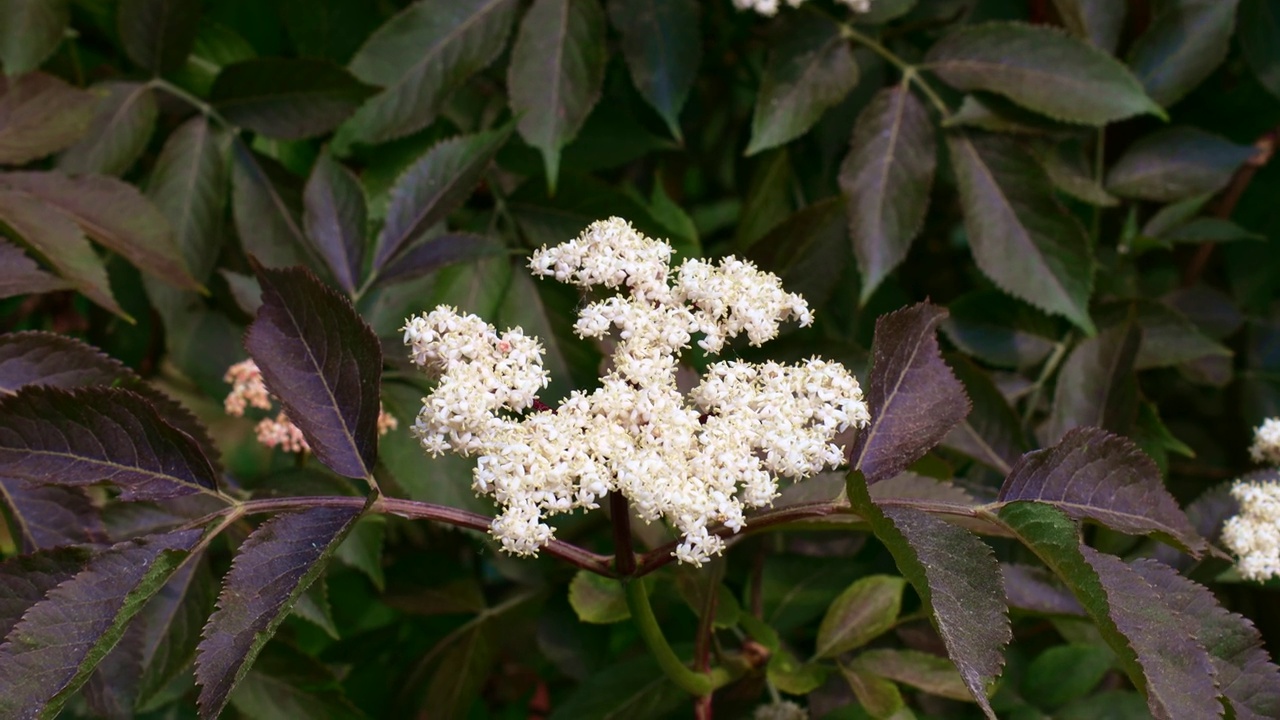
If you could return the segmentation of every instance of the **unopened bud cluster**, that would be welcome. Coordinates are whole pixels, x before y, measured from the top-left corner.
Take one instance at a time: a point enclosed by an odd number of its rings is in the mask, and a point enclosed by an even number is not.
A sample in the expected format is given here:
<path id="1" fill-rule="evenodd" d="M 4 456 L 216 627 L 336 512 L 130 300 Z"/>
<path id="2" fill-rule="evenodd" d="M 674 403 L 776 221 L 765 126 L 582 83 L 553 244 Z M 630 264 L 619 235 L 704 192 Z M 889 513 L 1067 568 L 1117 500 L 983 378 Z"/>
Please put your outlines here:
<path id="1" fill-rule="evenodd" d="M 843 462 L 833 436 L 851 426 L 864 426 L 870 418 L 857 381 L 843 366 L 814 358 L 796 366 L 734 361 L 713 364 L 687 398 L 676 386 L 679 355 L 701 333 L 700 346 L 713 355 L 739 334 L 756 346 L 776 336 L 781 323 L 792 318 L 805 325 L 813 321 L 803 298 L 784 291 L 778 278 L 734 257 L 714 263 L 688 259 L 673 271 L 671 245 L 639 234 L 621 218 L 595 222 L 574 241 L 536 251 L 529 262 L 533 273 L 584 287 L 598 286 L 625 291 L 583 307 L 574 331 L 582 337 L 615 340 L 612 367 L 593 392 L 575 391 L 553 410 L 535 408 L 538 393 L 548 384 L 540 343 L 516 328 L 501 333 L 480 318 L 443 306 L 407 321 L 404 337 L 414 363 L 439 379 L 412 428 L 429 454 L 451 451 L 478 458 L 473 489 L 494 498 L 502 508 L 490 529 L 506 551 L 529 556 L 552 540 L 553 531 L 544 519 L 579 508 L 595 508 L 607 493 L 620 492 L 644 521 L 669 520 L 682 536 L 675 554 L 680 561 L 699 564 L 723 549 L 724 541 L 709 528 L 718 522 L 736 531 L 744 525 L 744 508 L 769 505 L 778 493 L 776 476 L 805 477 Z"/>
<path id="2" fill-rule="evenodd" d="M 1240 505 L 1239 513 L 1225 522 L 1222 532 L 1222 543 L 1237 556 L 1237 569 L 1242 577 L 1251 580 L 1263 581 L 1280 575 L 1280 483 L 1273 481 L 1240 481 L 1233 483 L 1231 493 Z M 1250 452 L 1253 460 L 1280 467 L 1280 419 L 1271 418 L 1255 429 L 1255 436 Z"/>
<path id="3" fill-rule="evenodd" d="M 250 407 L 270 412 L 274 410 L 273 397 L 267 389 L 261 371 L 252 359 L 233 364 L 225 374 L 224 381 L 232 385 L 232 390 L 224 400 L 224 410 L 229 415 L 241 418 Z M 280 449 L 285 452 L 298 453 L 309 452 L 310 448 L 302 432 L 281 409 L 274 417 L 263 418 L 255 427 L 256 435 L 260 443 L 268 447 Z M 380 436 L 395 429 L 399 423 L 393 416 L 380 409 L 377 426 Z"/>

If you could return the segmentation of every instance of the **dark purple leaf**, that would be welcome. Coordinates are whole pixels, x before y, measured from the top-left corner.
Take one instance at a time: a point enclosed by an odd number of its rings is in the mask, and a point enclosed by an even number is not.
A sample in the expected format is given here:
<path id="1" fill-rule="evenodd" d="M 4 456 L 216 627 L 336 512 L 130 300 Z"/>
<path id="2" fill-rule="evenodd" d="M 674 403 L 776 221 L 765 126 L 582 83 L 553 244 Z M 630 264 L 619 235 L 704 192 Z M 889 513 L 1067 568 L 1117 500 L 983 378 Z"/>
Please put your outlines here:
<path id="1" fill-rule="evenodd" d="M 116 644 L 98 663 L 82 689 L 82 695 L 95 716 L 110 720 L 130 720 L 136 716 L 135 711 L 143 669 L 142 660 L 142 619 L 137 618 L 127 626 Z"/>
<path id="2" fill-rule="evenodd" d="M 1221 711 L 1213 679 L 1213 669 L 1205 650 L 1191 634 L 1193 628 L 1163 605 L 1160 594 L 1116 557 L 1102 554 L 1080 543 L 1079 526 L 1059 510 L 1042 502 L 1019 502 L 1006 505 L 999 510 L 999 519 L 1065 582 L 1094 621 L 1105 640 L 1115 652 L 1131 680 L 1146 695 L 1151 712 L 1157 719 L 1221 717 Z"/>
<path id="3" fill-rule="evenodd" d="M 67 545 L 106 541 L 106 532 L 99 509 L 94 506 L 81 488 L 39 484 L 0 477 L 0 495 L 9 507 L 25 551 Z"/>
<path id="4" fill-rule="evenodd" d="M 343 68 L 324 60 L 292 58 L 256 58 L 230 64 L 220 70 L 211 91 L 211 102 L 230 122 L 268 137 L 283 140 L 299 140 L 327 133 L 344 121 L 374 89 L 357 80 Z"/>
<path id="5" fill-rule="evenodd" d="M 937 160 L 934 128 L 926 109 L 906 85 L 899 85 L 879 92 L 861 113 L 854 128 L 850 151 L 840 169 L 840 186 L 848 201 L 849 229 L 863 282 L 860 298 L 864 304 L 888 274 L 904 260 L 912 242 L 923 223 Z"/>
<path id="6" fill-rule="evenodd" d="M 335 161 L 328 152 L 324 152 L 317 159 L 305 187 L 303 220 L 307 239 L 316 253 L 322 258 L 341 288 L 353 296 L 358 288 L 363 267 L 363 253 L 367 220 L 366 199 L 358 179 L 347 169 Z"/>
<path id="7" fill-rule="evenodd" d="M 881 507 L 872 500 L 859 474 L 852 472 L 846 485 L 852 508 L 870 524 L 873 532 L 892 554 L 899 569 L 932 611 L 931 618 L 966 686 L 989 718 L 996 718 L 987 697 L 987 688 L 999 675 L 1004 664 L 1004 648 L 1012 638 L 999 566 L 990 547 L 974 534 L 921 511 L 903 507 Z"/>
<path id="8" fill-rule="evenodd" d="M 83 548 L 60 547 L 14 557 L 0 563 L 0 637 L 6 637 L 31 607 L 44 598 L 50 590 L 79 573 L 91 557 L 90 550 Z"/>
<path id="9" fill-rule="evenodd" d="M 39 294 L 69 289 L 72 287 L 71 283 L 41 269 L 38 264 L 24 253 L 22 249 L 0 237 L 0 298 L 29 294 Z"/>
<path id="10" fill-rule="evenodd" d="M 7 717 L 52 717 L 87 678 L 101 658 L 120 638 L 128 622 L 174 573 L 204 532 L 198 528 L 122 543 L 93 558 L 84 569 L 49 592 L 44 599 L 29 610 L 0 647 L 0 715 Z"/>
<path id="11" fill-rule="evenodd" d="M 948 364 L 960 379 L 973 406 L 968 415 L 946 435 L 942 442 L 946 446 L 959 451 L 1003 473 L 1007 472 L 1028 447 L 1018 419 L 1006 400 L 987 373 L 961 355 L 947 356 Z"/>
<path id="12" fill-rule="evenodd" d="M 140 689 L 140 699 L 144 702 L 167 686 L 180 674 L 189 673 L 200 638 L 200 632 L 215 607 L 217 585 L 207 561 L 189 562 L 173 576 L 144 609 L 138 621 L 144 629 L 142 664 L 145 670 Z"/>
<path id="13" fill-rule="evenodd" d="M 154 131 L 158 112 L 155 95 L 150 85 L 145 83 L 108 81 L 94 86 L 91 91 L 104 95 L 84 136 L 59 156 L 56 165 L 59 170 L 69 173 L 87 174 L 122 175 L 129 170 L 143 153 Z"/>
<path id="14" fill-rule="evenodd" d="M 449 233 L 430 238 L 413 245 L 378 274 L 378 283 L 384 286 L 407 281 L 453 264 L 469 262 L 506 253 L 506 248 L 500 241 L 484 236 L 465 233 Z"/>
<path id="15" fill-rule="evenodd" d="M 1130 567 L 1158 591 L 1165 606 L 1192 624 L 1192 633 L 1208 650 L 1217 673 L 1218 689 L 1231 705 L 1236 718 L 1280 718 L 1280 668 L 1273 664 L 1263 646 L 1262 638 L 1250 620 L 1225 610 L 1207 588 L 1181 575 L 1171 567 L 1155 560 L 1136 560 Z"/>
<path id="16" fill-rule="evenodd" d="M 76 88 L 53 76 L 38 72 L 34 72 L 15 77 L 7 78 L 0 75 L 0 165 L 19 165 L 50 154 L 75 143 L 85 132 L 93 116 L 97 100 L 91 93 Z"/>
<path id="17" fill-rule="evenodd" d="M 39 483 L 78 486 L 107 481 L 122 488 L 121 500 L 170 498 L 200 492 L 216 494 L 216 474 L 209 460 L 190 436 L 165 422 L 147 400 L 132 391 L 115 388 L 89 387 L 70 391 L 44 386 L 28 386 L 15 395 L 0 399 L 0 476 Z"/>
<path id="18" fill-rule="evenodd" d="M 679 114 L 693 86 L 702 51 L 699 17 L 700 4 L 695 0 L 610 0 L 607 5 L 609 18 L 620 35 L 621 51 L 638 92 L 659 113 L 677 141 L 682 138 L 679 123 Z"/>
<path id="19" fill-rule="evenodd" d="M 55 333 L 39 331 L 27 331 L 0 335 L 0 393 L 10 394 L 27 385 L 35 384 L 71 388 L 93 385 L 110 385 L 133 374 L 123 364 L 81 341 Z"/>
<path id="20" fill-rule="evenodd" d="M 1165 488 L 1158 467 L 1130 440 L 1093 427 L 1073 429 L 1055 446 L 1025 454 L 1011 470 L 999 493 L 998 502 L 1033 500 L 1051 504 L 1077 520 L 1089 519 L 1129 534 L 1159 534 L 1198 555 L 1205 549 L 1206 543 Z"/>
<path id="21" fill-rule="evenodd" d="M 1011 563 L 1001 563 L 1001 567 L 1008 606 L 1014 609 L 1045 615 L 1083 616 L 1085 612 L 1071 592 L 1054 579 L 1051 573 L 1041 567 Z"/>
<path id="22" fill-rule="evenodd" d="M 1219 544 L 1223 525 L 1227 519 L 1240 513 L 1240 504 L 1230 493 L 1232 483 L 1228 482 L 1211 487 L 1186 506 L 1186 515 L 1199 534 L 1212 544 Z M 1149 550 L 1150 556 L 1180 570 L 1187 571 L 1195 563 L 1189 556 L 1166 544 L 1154 542 Z M 1245 473 L 1239 480 L 1246 482 L 1271 482 L 1280 481 L 1280 471 L 1273 469 Z"/>
<path id="23" fill-rule="evenodd" d="M 0 182 L 0 222 L 13 232 L 19 239 L 87 297 L 104 308 L 122 317 L 129 318 L 114 299 L 104 264 L 70 216 L 27 193 L 6 189 Z"/>
<path id="24" fill-rule="evenodd" d="M 969 412 L 970 404 L 961 384 L 940 356 L 935 330 L 947 311 L 925 302 L 887 314 L 878 319 L 872 347 L 873 358 L 867 397 L 872 423 L 861 431 L 851 451 L 851 464 L 865 475 L 869 485 L 893 477 L 940 442 Z"/>
<path id="25" fill-rule="evenodd" d="M 2 0 L 0 4 L 0 17 L 4 17 L 4 24 L 0 29 L 0 62 L 6 75 L 17 76 L 36 69 L 53 53 L 64 37 L 70 20 L 69 0 Z"/>
<path id="26" fill-rule="evenodd" d="M 92 239 L 122 256 L 139 269 L 176 287 L 188 289 L 200 289 L 200 284 L 191 276 L 184 259 L 174 240 L 173 231 L 167 220 L 154 205 L 133 186 L 113 178 L 102 176 L 71 177 L 55 172 L 27 172 L 0 175 L 0 185 L 31 194 L 69 217 Z"/>
<path id="27" fill-rule="evenodd" d="M 1048 442 L 1058 442 L 1072 427 L 1093 426 L 1119 433 L 1127 432 L 1138 412 L 1138 389 L 1134 366 L 1141 341 L 1141 333 L 1136 324 L 1127 323 L 1121 326 L 1113 327 L 1083 341 L 1071 352 L 1058 375 L 1051 412 L 1044 433 Z"/>
<path id="28" fill-rule="evenodd" d="M 263 304 L 245 339 L 245 346 L 261 370 L 267 386 L 280 401 L 290 419 L 298 426 L 318 459 L 339 474 L 354 478 L 370 477 L 377 451 L 376 423 L 380 406 L 381 349 L 375 334 L 359 316 L 348 300 L 323 284 L 311 272 L 298 268 L 278 270 L 259 267 L 254 268 L 263 289 Z"/>
<path id="29" fill-rule="evenodd" d="M 494 156 L 511 135 L 511 127 L 507 126 L 494 131 L 452 138 L 435 145 L 416 161 L 397 180 L 391 191 L 386 220 L 377 242 L 374 260 L 375 272 L 394 259 L 415 239 L 444 219 L 465 200 L 480 181 Z"/>
<path id="30" fill-rule="evenodd" d="M 133 62 L 156 75 L 172 72 L 184 64 L 194 44 L 202 3 L 198 0 L 121 0 L 118 7 L 117 28 L 124 50 Z"/>
<path id="31" fill-rule="evenodd" d="M 232 146 L 232 202 L 234 222 L 243 250 L 269 267 L 282 267 L 303 264 L 309 245 L 303 232 L 302 215 L 302 181 L 272 158 L 255 153 L 238 137 Z"/>
<path id="32" fill-rule="evenodd" d="M 209 619 L 197 652 L 196 677 L 201 688 L 199 701 L 201 718 L 216 718 L 227 703 L 229 694 L 249 670 L 258 654 L 305 590 L 323 571 L 330 557 L 362 512 L 360 507 L 318 508 L 273 517 L 255 530 L 241 546 L 223 583 L 216 610 Z"/>
<path id="33" fill-rule="evenodd" d="M 1036 160 L 1015 141 L 1007 137 L 950 132 L 947 141 L 959 189 L 966 230 L 972 254 L 980 269 L 1001 289 L 1049 313 L 1062 315 L 1087 332 L 1093 329 L 1087 306 L 1093 287 L 1093 262 L 1091 245 L 1082 223 L 1056 200 L 1050 180 Z"/>

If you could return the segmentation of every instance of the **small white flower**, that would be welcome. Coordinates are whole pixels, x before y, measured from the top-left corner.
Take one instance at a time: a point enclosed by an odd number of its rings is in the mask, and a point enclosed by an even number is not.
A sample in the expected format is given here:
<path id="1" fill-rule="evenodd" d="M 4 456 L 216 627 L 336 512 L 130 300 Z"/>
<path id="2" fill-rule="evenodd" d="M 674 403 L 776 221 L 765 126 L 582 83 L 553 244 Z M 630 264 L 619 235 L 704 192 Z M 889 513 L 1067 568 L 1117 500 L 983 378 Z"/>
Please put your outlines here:
<path id="1" fill-rule="evenodd" d="M 734 6 L 739 10 L 749 10 L 765 16 L 775 16 L 781 6 L 779 0 L 733 0 Z M 854 12 L 861 13 L 869 12 L 871 0 L 837 0 Z M 788 7 L 796 8 L 803 4 L 806 0 L 783 0 Z"/>
<path id="2" fill-rule="evenodd" d="M 809 713 L 805 708 L 793 702 L 786 700 L 779 700 L 770 704 L 758 706 L 753 715 L 753 720 L 809 720 Z"/>
<path id="3" fill-rule="evenodd" d="M 1262 425 L 1255 429 L 1254 441 L 1250 448 L 1251 457 L 1256 462 L 1272 465 L 1280 465 L 1280 418 L 1269 418 L 1264 421 Z"/>
<path id="4" fill-rule="evenodd" d="M 1245 579 L 1262 581 L 1280 575 L 1280 483 L 1236 481 L 1230 493 L 1240 504 L 1240 513 L 1227 521 L 1222 530 L 1222 542 L 1238 557 L 1237 568 Z"/>
<path id="5" fill-rule="evenodd" d="M 676 383 L 680 354 L 700 331 L 705 337 L 698 343 L 712 353 L 741 333 L 755 346 L 775 337 L 784 321 L 812 322 L 804 299 L 783 289 L 778 278 L 732 257 L 715 264 L 691 259 L 672 272 L 670 244 L 643 236 L 618 217 L 593 223 L 576 240 L 534 252 L 528 264 L 534 273 L 585 287 L 602 286 L 626 292 L 586 305 L 574 327 L 579 336 L 615 340 L 612 366 L 592 393 L 574 392 L 554 410 L 531 411 L 550 378 L 541 363 L 542 346 L 517 328 L 501 333 L 477 317 L 444 305 L 406 322 L 404 339 L 414 363 L 439 380 L 425 401 L 412 430 L 429 454 L 448 450 L 479 458 L 472 478 L 475 492 L 491 496 L 503 508 L 490 527 L 506 552 L 533 555 L 554 537 L 545 517 L 594 506 L 609 492 L 620 492 L 643 521 L 667 520 L 682 536 L 674 554 L 682 562 L 700 564 L 724 549 L 725 541 L 708 528 L 718 523 L 736 531 L 745 525 L 745 509 L 769 505 L 778 494 L 777 476 L 805 477 L 844 461 L 834 435 L 850 426 L 864 426 L 870 418 L 859 385 L 843 365 L 812 359 L 799 365 L 716 363 L 686 399 Z"/>

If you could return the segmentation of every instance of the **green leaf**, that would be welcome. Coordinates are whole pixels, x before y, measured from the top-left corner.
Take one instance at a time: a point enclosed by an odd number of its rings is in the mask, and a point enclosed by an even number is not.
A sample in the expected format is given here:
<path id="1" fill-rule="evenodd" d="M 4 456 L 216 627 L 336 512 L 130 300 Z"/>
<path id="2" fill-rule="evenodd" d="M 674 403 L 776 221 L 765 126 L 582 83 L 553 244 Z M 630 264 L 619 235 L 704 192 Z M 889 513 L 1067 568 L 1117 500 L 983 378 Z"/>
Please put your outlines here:
<path id="1" fill-rule="evenodd" d="M 278 718 L 288 718 L 314 720 L 357 720 L 366 717 L 346 699 L 342 690 L 342 684 L 330 669 L 312 657 L 283 643 L 276 643 L 267 647 L 253 667 L 245 676 L 230 697 L 231 705 L 246 717 L 256 720 L 274 720 Z"/>
<path id="2" fill-rule="evenodd" d="M 73 144 L 83 136 L 94 116 L 98 100 L 92 93 L 76 88 L 53 76 L 33 71 L 19 77 L 7 78 L 0 76 L 0 165 L 20 165 L 63 149 Z"/>
<path id="3" fill-rule="evenodd" d="M 795 695 L 806 695 L 821 686 L 826 678 L 828 671 L 827 666 L 817 663 L 803 663 L 784 648 L 780 648 L 770 656 L 766 669 L 766 676 L 769 682 L 783 692 Z"/>
<path id="4" fill-rule="evenodd" d="M 844 277 L 844 271 L 851 258 L 845 224 L 844 198 L 837 196 L 818 201 L 794 213 L 749 248 L 747 256 L 761 268 L 779 276 L 785 289 L 803 296 L 811 307 L 822 307 L 829 300 Z"/>
<path id="5" fill-rule="evenodd" d="M 1177 615 L 1195 625 L 1194 636 L 1205 644 L 1216 672 L 1218 688 L 1229 703 L 1236 718 L 1265 718 L 1280 715 L 1280 669 L 1271 661 L 1262 645 L 1262 638 L 1251 621 L 1222 607 L 1209 589 L 1181 575 L 1168 565 L 1154 560 L 1136 560 L 1130 566 L 1159 593 L 1164 604 Z"/>
<path id="6" fill-rule="evenodd" d="M 59 275 L 73 284 L 75 288 L 98 305 L 126 319 L 132 320 L 118 304 L 112 294 L 105 266 L 73 220 L 62 211 L 43 202 L 34 195 L 14 190 L 3 189 L 4 185 L 0 182 L 0 233 L 9 234 L 23 243 L 57 271 Z"/>
<path id="7" fill-rule="evenodd" d="M 652 656 L 644 655 L 615 664 L 594 674 L 578 685 L 577 689 L 562 703 L 557 705 L 548 720 L 643 720 L 666 716 L 689 702 L 689 695 L 665 677 Z"/>
<path id="8" fill-rule="evenodd" d="M 377 27 L 380 17 L 379 13 L 371 12 L 365 0 L 283 0 L 278 4 L 283 26 L 301 57 L 325 59 L 344 65 Z"/>
<path id="9" fill-rule="evenodd" d="M 860 301 L 865 304 L 886 276 L 904 260 L 914 238 L 922 228 L 937 160 L 933 126 L 926 109 L 904 84 L 879 91 L 861 113 L 854 128 L 850 151 L 840 168 L 839 180 L 841 189 L 848 199 L 849 235 L 852 239 L 862 280 Z"/>
<path id="10" fill-rule="evenodd" d="M 208 281 L 221 250 L 222 238 L 221 230 L 229 171 L 227 155 L 231 139 L 223 132 L 213 127 L 201 115 L 181 125 L 166 141 L 147 184 L 147 195 L 168 219 L 174 231 L 176 241 L 194 278 L 201 283 Z"/>
<path id="11" fill-rule="evenodd" d="M 858 648 L 894 627 L 901 609 L 902 595 L 907 582 L 901 577 L 882 575 L 872 575 L 858 580 L 838 596 L 831 604 L 818 629 L 815 652 L 816 658 L 830 658 L 851 650 Z"/>
<path id="12" fill-rule="evenodd" d="M 985 363 L 1002 368 L 1028 368 L 1041 362 L 1052 352 L 1055 344 L 1047 335 L 1056 332 L 1054 321 L 1021 302 L 1011 300 L 1002 292 L 986 289 L 967 293 L 948 304 L 949 316 L 942 321 L 940 328 L 950 341 L 960 349 Z"/>
<path id="13" fill-rule="evenodd" d="M 1256 153 L 1254 148 L 1233 143 L 1221 137 L 1193 127 L 1175 126 L 1145 136 L 1131 145 L 1107 173 L 1106 190 L 1122 196 L 1161 202 L 1171 202 L 1214 193 L 1226 185 L 1236 170 Z"/>
<path id="14" fill-rule="evenodd" d="M 754 164 L 746 194 L 742 201 L 734 237 L 734 247 L 740 251 L 748 251 L 762 238 L 780 225 L 795 209 L 796 179 L 787 148 L 779 148 L 760 156 Z"/>
<path id="15" fill-rule="evenodd" d="M 92 559 L 79 573 L 57 586 L 25 614 L 0 647 L 0 712 L 9 717 L 53 718 L 96 666 L 121 637 L 129 621 L 181 565 L 188 552 L 204 534 L 198 528 L 121 543 Z"/>
<path id="16" fill-rule="evenodd" d="M 1092 426 L 1120 433 L 1126 433 L 1137 412 L 1138 389 L 1134 366 L 1142 334 L 1135 323 L 1127 323 L 1121 326 L 1113 327 L 1083 341 L 1073 349 L 1059 372 L 1052 408 L 1045 433 L 1048 441 L 1057 442 L 1070 428 Z"/>
<path id="17" fill-rule="evenodd" d="M 1088 237 L 1081 223 L 1057 202 L 1047 177 L 1032 157 L 1013 141 L 1003 137 L 950 133 L 947 140 L 958 183 L 968 240 L 978 267 L 1003 290 L 1047 312 L 1064 316 L 1090 334 L 1094 329 L 1087 309 L 1092 290 L 1094 265 Z"/>
<path id="18" fill-rule="evenodd" d="M 62 40 L 70 19 L 69 4 L 67 0 L 0 0 L 0 17 L 4 17 L 4 22 L 0 27 L 0 62 L 6 75 L 17 76 L 36 69 L 52 54 Z"/>
<path id="19" fill-rule="evenodd" d="M 1056 188 L 1078 200 L 1099 207 L 1112 207 L 1120 202 L 1104 188 L 1095 173 L 1080 143 L 1059 143 L 1043 152 L 1037 153 L 1038 157 L 1051 181 Z"/>
<path id="20" fill-rule="evenodd" d="M 865 669 L 841 664 L 840 669 L 859 703 L 873 719 L 891 718 L 906 708 L 905 701 L 897 685 L 893 682 L 880 677 Z"/>
<path id="21" fill-rule="evenodd" d="M 607 8 L 611 22 L 621 37 L 621 50 L 635 85 L 641 95 L 661 116 L 676 139 L 682 138 L 679 122 L 679 114 L 693 86 L 702 51 L 699 17 L 700 11 L 698 0 L 609 0 Z"/>
<path id="22" fill-rule="evenodd" d="M 1227 56 L 1235 26 L 1237 0 L 1175 0 L 1162 4 L 1163 9 L 1151 23 L 1145 33 L 1136 40 L 1130 52 L 1129 64 L 1151 98 L 1164 107 L 1171 106 L 1207 78 Z"/>
<path id="23" fill-rule="evenodd" d="M 68 173 L 122 175 L 129 170 L 143 153 L 154 131 L 158 111 L 154 93 L 148 84 L 110 81 L 93 86 L 90 91 L 102 95 L 86 133 L 57 158 L 57 168 Z"/>
<path id="24" fill-rule="evenodd" d="M 1054 0 L 1054 4 L 1064 25 L 1076 36 L 1089 41 L 1095 46 L 1109 53 L 1114 53 L 1124 26 L 1127 4 L 1114 2 L 1110 0 Z"/>
<path id="25" fill-rule="evenodd" d="M 69 217 L 92 239 L 123 257 L 141 271 L 174 287 L 185 289 L 203 289 L 192 276 L 181 253 L 175 243 L 173 231 L 164 215 L 133 186 L 114 178 L 99 176 L 68 176 L 55 172 L 0 173 L 0 187 L 8 187 L 31 194 Z"/>
<path id="26" fill-rule="evenodd" d="M 903 575 L 910 582 L 931 612 L 931 618 L 969 693 L 990 718 L 996 717 L 987 698 L 988 687 L 995 681 L 1004 663 L 1003 650 L 1012 637 L 999 567 L 989 546 L 970 532 L 920 511 L 904 507 L 880 507 L 870 497 L 859 473 L 850 473 L 846 486 L 852 508 L 869 523 L 874 534 L 889 550 Z M 902 682 L 915 683 L 902 677 L 892 677 Z"/>
<path id="27" fill-rule="evenodd" d="M 559 153 L 576 135 L 600 96 L 607 56 L 604 13 L 596 0 L 536 0 L 522 21 L 512 50 L 507 83 L 511 109 L 518 117 L 518 128 L 522 139 L 542 153 L 548 186 L 553 194 L 559 172 Z"/>
<path id="28" fill-rule="evenodd" d="M 117 31 L 126 53 L 133 62 L 155 75 L 170 73 L 183 65 L 191 51 L 195 41 L 202 3 L 198 0 L 119 0 Z"/>
<path id="29" fill-rule="evenodd" d="M 1169 230 L 1157 238 L 1163 241 L 1176 244 L 1193 244 L 1264 240 L 1265 236 L 1242 227 L 1230 221 L 1212 217 L 1200 217 Z"/>
<path id="30" fill-rule="evenodd" d="M 385 266 L 407 250 L 433 226 L 446 219 L 449 214 L 463 203 L 480 181 L 496 153 L 511 135 L 510 125 L 492 131 L 456 137 L 436 144 L 411 165 L 396 181 L 391 190 L 391 197 L 384 226 L 378 236 L 373 263 L 375 271 Z"/>
<path id="31" fill-rule="evenodd" d="M 1246 60 L 1261 84 L 1275 96 L 1280 97 L 1280 0 L 1240 0 L 1237 35 Z"/>
<path id="32" fill-rule="evenodd" d="M 228 696 L 249 670 L 259 653 L 306 589 L 324 570 L 330 557 L 354 524 L 363 509 L 358 507 L 318 507 L 276 516 L 257 528 L 241 546 L 223 583 L 216 610 L 206 624 L 197 653 L 196 678 L 200 687 L 200 714 L 202 718 L 216 718 L 227 704 Z"/>
<path id="33" fill-rule="evenodd" d="M 382 592 L 385 588 L 385 576 L 383 568 L 383 553 L 386 531 L 386 520 L 384 516 L 373 515 L 366 517 L 359 521 L 342 545 L 337 548 L 336 555 L 338 561 L 363 573 L 373 584 L 375 588 Z"/>
<path id="34" fill-rule="evenodd" d="M 515 0 L 425 0 L 411 5 L 391 19 L 370 36 L 351 61 L 350 70 L 359 80 L 385 89 L 367 101 L 338 133 L 336 153 L 351 142 L 381 143 L 411 134 L 429 125 L 435 118 L 450 95 L 502 53 L 518 8 Z"/>
<path id="35" fill-rule="evenodd" d="M 927 66 L 947 83 L 963 91 L 983 90 L 1003 95 L 1021 105 L 1058 120 L 1098 126 L 1144 113 L 1163 114 L 1159 107 L 1147 96 L 1138 80 L 1121 63 L 1097 48 L 1050 27 L 1001 22 L 961 26 L 933 46 L 926 57 Z"/>
<path id="36" fill-rule="evenodd" d="M 804 134 L 814 125 L 826 110 L 839 103 L 858 82 L 859 72 L 848 42 L 842 35 L 838 24 L 824 13 L 806 8 L 790 15 L 774 40 L 758 91 L 752 122 L 752 135 L 745 154 L 752 155 L 766 149 L 784 144 Z"/>
<path id="37" fill-rule="evenodd" d="M 348 170 L 335 161 L 328 152 L 323 152 L 317 159 L 304 191 L 304 213 L 303 220 L 307 238 L 315 251 L 323 260 L 338 283 L 350 296 L 355 294 L 363 269 L 363 256 L 367 218 L 366 200 L 358 179 Z"/>
<path id="38" fill-rule="evenodd" d="M 936 326 L 946 315 L 946 310 L 925 302 L 884 315 L 877 319 L 872 349 L 873 362 L 866 397 L 871 416 L 871 423 L 860 432 L 849 454 L 851 465 L 865 476 L 869 485 L 887 480 L 901 472 L 940 442 L 969 412 L 970 404 L 961 384 L 941 357 L 936 336 Z"/>
<path id="39" fill-rule="evenodd" d="M 286 140 L 299 140 L 324 134 L 335 128 L 351 115 L 373 89 L 352 77 L 346 70 L 326 61 L 291 58 L 260 58 L 235 63 L 222 68 L 213 86 L 210 99 L 215 108 L 230 122 L 271 138 Z"/>
<path id="40" fill-rule="evenodd" d="M 620 582 L 609 578 L 605 578 L 585 570 L 578 570 L 569 586 L 568 595 L 569 602 L 582 622 L 601 624 L 609 624 L 623 621 L 631 617 L 626 601 L 625 593 Z"/>
<path id="41" fill-rule="evenodd" d="M 273 159 L 254 152 L 238 137 L 233 140 L 231 174 L 232 207 L 234 223 L 244 252 L 255 257 L 266 266 L 279 267 L 303 264 L 309 245 L 302 230 L 302 192 L 299 179 Z"/>
<path id="42" fill-rule="evenodd" d="M 946 357 L 947 363 L 963 384 L 972 405 L 970 412 L 943 440 L 942 444 L 963 453 L 1006 475 L 1012 465 L 1028 447 L 1017 417 L 1007 401 L 987 373 L 962 355 L 952 354 Z"/>
<path id="43" fill-rule="evenodd" d="M 852 669 L 895 681 L 941 697 L 964 701 L 974 701 L 965 681 L 954 663 L 946 658 L 914 650 L 874 649 L 862 653 L 849 664 Z"/>
<path id="44" fill-rule="evenodd" d="M 999 519 L 1065 582 L 1085 608 L 1135 684 L 1146 694 L 1151 713 L 1157 718 L 1202 717 L 1221 717 L 1210 661 L 1203 647 L 1192 637 L 1186 621 L 1166 608 L 1159 593 L 1119 560 L 1081 544 L 1077 525 L 1059 510 L 1041 503 L 1019 502 L 1000 508 Z"/>
<path id="45" fill-rule="evenodd" d="M 1163 303 L 1152 300 L 1136 300 L 1126 303 L 1117 303 L 1105 306 L 1098 312 L 1102 324 L 1112 321 L 1122 325 L 1129 317 L 1134 320 L 1141 331 L 1141 341 L 1133 364 L 1136 370 L 1174 366 L 1204 357 L 1232 357 L 1231 350 L 1203 333 L 1196 325 L 1177 310 Z"/>

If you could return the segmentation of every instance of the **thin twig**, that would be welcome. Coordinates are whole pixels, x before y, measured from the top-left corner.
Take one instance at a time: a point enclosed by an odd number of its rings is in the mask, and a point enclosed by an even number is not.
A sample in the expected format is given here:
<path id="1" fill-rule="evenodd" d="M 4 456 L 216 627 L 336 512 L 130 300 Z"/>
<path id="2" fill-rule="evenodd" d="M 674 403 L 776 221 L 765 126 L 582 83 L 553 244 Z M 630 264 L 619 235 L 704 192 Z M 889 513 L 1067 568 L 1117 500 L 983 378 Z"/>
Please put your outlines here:
<path id="1" fill-rule="evenodd" d="M 1280 134 L 1280 128 L 1276 128 L 1259 137 L 1254 144 L 1257 153 L 1237 169 L 1231 181 L 1212 208 L 1210 216 L 1221 219 L 1229 219 L 1259 169 L 1265 166 L 1273 157 Z M 1188 263 L 1183 273 L 1183 287 L 1195 286 L 1202 276 L 1214 251 L 1216 243 L 1202 243 Z"/>

